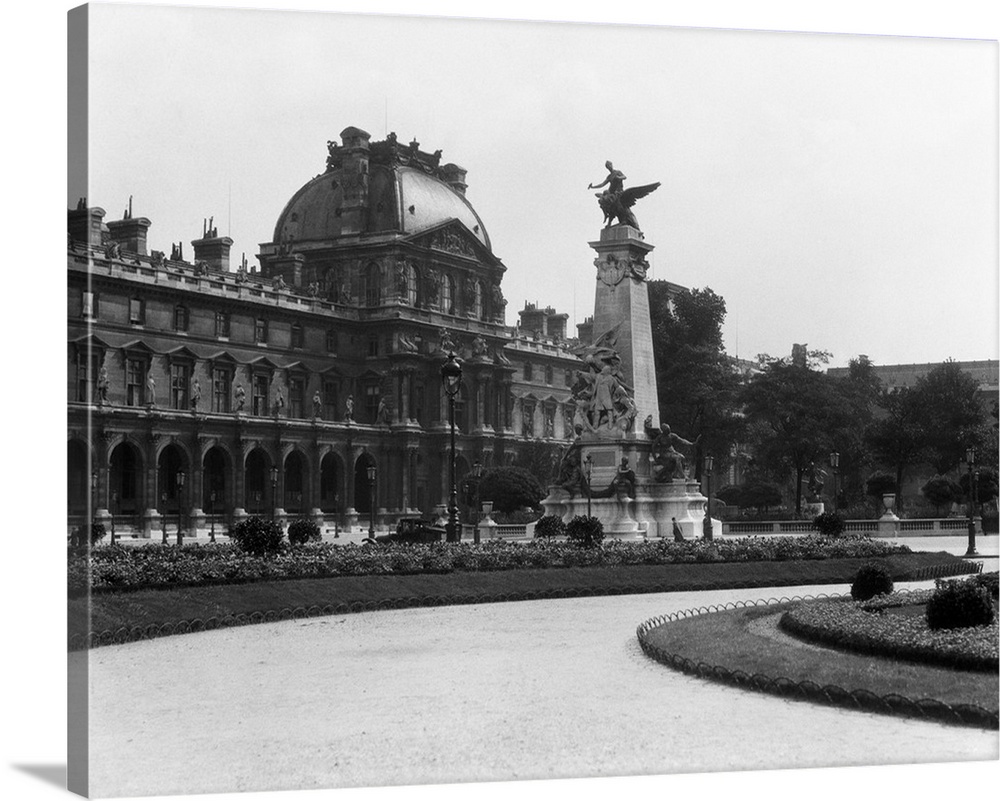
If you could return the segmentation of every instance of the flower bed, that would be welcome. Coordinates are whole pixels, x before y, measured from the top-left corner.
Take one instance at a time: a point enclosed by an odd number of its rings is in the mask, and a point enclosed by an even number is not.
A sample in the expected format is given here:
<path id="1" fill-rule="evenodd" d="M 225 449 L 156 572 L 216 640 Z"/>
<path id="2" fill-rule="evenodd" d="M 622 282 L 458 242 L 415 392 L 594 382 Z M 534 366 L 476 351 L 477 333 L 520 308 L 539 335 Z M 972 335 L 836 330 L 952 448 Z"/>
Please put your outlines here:
<path id="1" fill-rule="evenodd" d="M 232 583 L 289 578 L 489 571 L 517 569 L 692 563 L 815 560 L 831 558 L 871 558 L 911 552 L 906 546 L 859 538 L 784 537 L 752 538 L 708 542 L 700 540 L 683 542 L 661 541 L 625 543 L 613 540 L 598 548 L 582 548 L 566 543 L 518 543 L 494 541 L 478 545 L 438 543 L 422 545 L 393 544 L 379 547 L 310 543 L 294 547 L 284 546 L 278 555 L 252 556 L 232 544 L 172 546 L 153 544 L 138 548 L 111 546 L 94 548 L 89 556 L 71 557 L 69 567 L 69 595 L 78 596 L 87 592 L 88 584 L 96 591 L 214 583 Z"/>
<path id="2" fill-rule="evenodd" d="M 861 602 L 855 602 L 848 599 L 803 603 L 784 613 L 778 625 L 788 633 L 841 649 L 977 671 L 998 671 L 998 626 L 996 617 L 991 625 L 959 629 L 934 631 L 929 628 L 922 612 L 908 615 L 890 610 L 926 604 L 934 590 L 890 594 Z"/>

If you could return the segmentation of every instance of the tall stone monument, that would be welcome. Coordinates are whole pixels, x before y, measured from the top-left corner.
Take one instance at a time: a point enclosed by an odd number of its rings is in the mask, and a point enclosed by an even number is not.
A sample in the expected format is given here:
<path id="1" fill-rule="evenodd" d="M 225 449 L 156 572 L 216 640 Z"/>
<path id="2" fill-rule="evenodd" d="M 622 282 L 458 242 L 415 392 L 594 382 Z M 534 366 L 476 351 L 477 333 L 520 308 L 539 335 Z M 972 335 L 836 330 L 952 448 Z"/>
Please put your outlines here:
<path id="1" fill-rule="evenodd" d="M 687 540 L 702 536 L 707 500 L 700 492 L 698 482 L 692 481 L 682 449 L 695 445 L 660 423 L 646 275 L 648 268 L 646 257 L 654 246 L 646 242 L 631 209 L 636 200 L 656 190 L 658 183 L 625 189 L 625 176 L 607 161 L 608 177 L 594 188 L 609 187 L 597 195 L 606 223 L 598 240 L 588 243 L 597 252 L 593 343 L 578 352 L 584 364 L 572 389 L 576 406 L 574 425 L 577 437 L 562 458 L 559 475 L 543 504 L 547 514 L 559 516 L 565 521 L 589 512 L 602 521 L 606 536 L 623 540 L 675 536 L 674 524 Z M 721 533 L 721 525 L 716 520 L 713 528 Z"/>

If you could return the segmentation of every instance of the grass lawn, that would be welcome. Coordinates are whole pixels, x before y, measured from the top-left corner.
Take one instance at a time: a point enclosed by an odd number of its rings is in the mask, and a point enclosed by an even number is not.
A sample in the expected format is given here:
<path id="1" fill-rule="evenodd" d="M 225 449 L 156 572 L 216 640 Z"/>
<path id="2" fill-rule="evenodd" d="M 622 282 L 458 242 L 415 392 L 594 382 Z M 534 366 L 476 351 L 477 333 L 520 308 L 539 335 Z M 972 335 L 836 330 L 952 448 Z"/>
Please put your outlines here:
<path id="1" fill-rule="evenodd" d="M 820 686 L 833 685 L 849 691 L 865 690 L 879 696 L 897 694 L 913 699 L 932 698 L 952 706 L 965 704 L 978 706 L 996 713 L 1000 688 L 999 674 L 960 670 L 847 652 L 816 644 L 801 642 L 776 632 L 777 619 L 788 604 L 765 608 L 740 609 L 691 617 L 669 622 L 649 632 L 647 636 L 651 644 L 694 661 L 752 674 L 762 674 L 773 679 L 783 677 L 795 682 L 812 682 Z"/>
<path id="2" fill-rule="evenodd" d="M 467 572 L 436 574 L 351 576 L 316 579 L 298 579 L 122 592 L 102 592 L 69 601 L 69 633 L 75 635 L 207 619 L 302 608 L 360 604 L 389 604 L 406 606 L 552 597 L 557 593 L 565 595 L 600 595 L 754 587 L 849 583 L 865 559 L 829 559 L 800 561 L 647 565 Z M 918 570 L 936 566 L 964 566 L 963 559 L 942 554 L 896 554 L 885 559 L 897 581 Z"/>

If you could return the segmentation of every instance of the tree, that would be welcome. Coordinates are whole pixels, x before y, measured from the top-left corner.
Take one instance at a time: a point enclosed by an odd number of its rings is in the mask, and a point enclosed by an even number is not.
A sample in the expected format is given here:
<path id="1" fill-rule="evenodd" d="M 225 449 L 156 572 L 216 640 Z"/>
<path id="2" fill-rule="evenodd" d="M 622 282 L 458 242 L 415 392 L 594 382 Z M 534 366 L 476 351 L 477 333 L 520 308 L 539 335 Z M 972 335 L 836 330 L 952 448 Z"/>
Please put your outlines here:
<path id="1" fill-rule="evenodd" d="M 531 473 L 544 487 L 554 481 L 558 470 L 560 451 L 559 446 L 536 439 L 524 444 L 519 448 L 516 459 L 516 465 Z"/>
<path id="2" fill-rule="evenodd" d="M 876 517 L 881 516 L 882 512 L 882 500 L 884 495 L 896 493 L 897 485 L 896 477 L 888 473 L 881 472 L 870 475 L 865 484 L 865 490 L 866 494 L 874 498 L 875 504 L 875 511 Z"/>
<path id="3" fill-rule="evenodd" d="M 517 467 L 499 467 L 487 471 L 482 477 L 479 487 L 480 501 L 488 500 L 493 502 L 495 511 L 507 513 L 526 507 L 535 508 L 546 494 L 536 477 L 525 469 Z"/>
<path id="4" fill-rule="evenodd" d="M 734 443 L 742 439 L 743 423 L 736 404 L 741 379 L 723 348 L 722 327 L 726 313 L 725 300 L 709 288 L 689 290 L 672 295 L 666 281 L 651 281 L 648 285 L 660 419 L 692 441 L 699 438 L 697 450 L 692 457 L 696 478 L 700 477 L 703 454 L 712 454 L 723 469 Z"/>
<path id="5" fill-rule="evenodd" d="M 755 462 L 778 479 L 794 478 L 796 513 L 801 512 L 802 478 L 813 463 L 824 463 L 836 443 L 848 435 L 847 431 L 853 424 L 853 406 L 836 379 L 812 369 L 776 360 L 771 362 L 744 387 L 742 394 L 745 412 L 752 425 Z"/>
<path id="6" fill-rule="evenodd" d="M 898 510 L 902 510 L 903 502 L 901 491 L 906 470 L 922 461 L 926 450 L 925 417 L 921 411 L 921 401 L 914 388 L 902 387 L 889 390 L 883 390 L 877 400 L 876 415 L 866 431 L 865 438 L 876 459 L 895 473 L 894 491 Z"/>
<path id="7" fill-rule="evenodd" d="M 990 468 L 981 468 L 974 471 L 977 476 L 976 487 L 976 499 L 979 504 L 991 503 L 997 496 L 1000 491 L 1000 483 L 997 472 Z M 958 483 L 962 493 L 962 497 L 968 499 L 970 482 L 968 473 L 966 472 L 961 475 Z"/>
<path id="8" fill-rule="evenodd" d="M 964 494 L 960 486 L 954 480 L 938 475 L 928 480 L 921 489 L 923 496 L 936 507 L 937 516 L 941 516 L 941 506 L 961 500 Z"/>
<path id="9" fill-rule="evenodd" d="M 963 462 L 967 448 L 975 448 L 985 452 L 991 437 L 983 403 L 979 395 L 979 383 L 974 377 L 964 372 L 956 362 L 949 360 L 918 379 L 914 388 L 922 425 L 927 459 L 938 474 L 944 475 Z"/>

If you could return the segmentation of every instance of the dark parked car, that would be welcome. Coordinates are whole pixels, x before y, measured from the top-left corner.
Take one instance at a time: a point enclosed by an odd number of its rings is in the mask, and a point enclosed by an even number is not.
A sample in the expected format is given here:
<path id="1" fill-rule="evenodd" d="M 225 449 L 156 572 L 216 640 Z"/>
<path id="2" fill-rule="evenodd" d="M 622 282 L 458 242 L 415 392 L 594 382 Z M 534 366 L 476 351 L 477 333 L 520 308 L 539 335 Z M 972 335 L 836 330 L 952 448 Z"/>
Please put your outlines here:
<path id="1" fill-rule="evenodd" d="M 396 532 L 375 537 L 377 543 L 426 543 L 442 541 L 445 537 L 446 529 L 442 526 L 437 525 L 435 521 L 421 518 L 401 518 L 397 523 Z"/>

